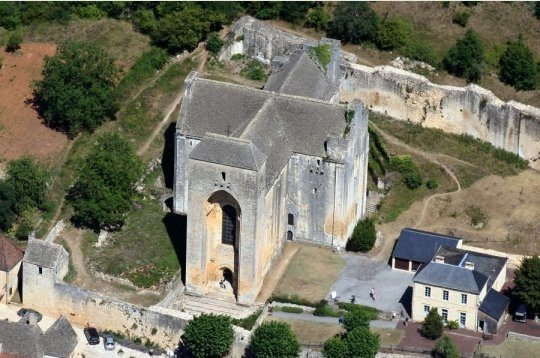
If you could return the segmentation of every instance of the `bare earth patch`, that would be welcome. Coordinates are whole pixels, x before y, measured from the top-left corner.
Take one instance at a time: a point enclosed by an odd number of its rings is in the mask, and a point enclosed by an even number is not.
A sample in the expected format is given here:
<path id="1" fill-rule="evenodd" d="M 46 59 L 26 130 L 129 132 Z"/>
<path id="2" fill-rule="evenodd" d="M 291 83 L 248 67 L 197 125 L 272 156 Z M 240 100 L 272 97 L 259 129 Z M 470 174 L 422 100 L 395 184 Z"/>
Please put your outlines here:
<path id="1" fill-rule="evenodd" d="M 540 194 L 540 174 L 534 170 L 528 169 L 516 176 L 503 177 L 492 175 L 481 179 L 468 188 L 450 196 L 444 196 L 432 201 L 426 211 L 423 221 L 418 229 L 431 231 L 463 237 L 466 243 L 476 246 L 519 254 L 540 254 L 540 245 L 537 239 L 540 235 Z M 394 222 L 382 225 L 377 228 L 383 232 L 385 239 L 390 239 L 404 227 L 413 227 L 424 204 L 420 201 L 415 203 Z M 487 217 L 487 222 L 482 229 L 474 229 L 464 209 L 471 205 L 477 206 Z"/>
<path id="2" fill-rule="evenodd" d="M 45 126 L 42 122 L 29 100 L 33 98 L 32 89 L 32 82 L 41 78 L 41 71 L 44 57 L 54 55 L 57 45 L 44 43 L 27 43 L 16 53 L 3 53 L 4 61 L 0 73 L 0 129 L 0 159 L 10 160 L 25 156 L 31 156 L 43 162 L 55 159 L 67 145 L 69 141 L 65 135 Z"/>
<path id="3" fill-rule="evenodd" d="M 490 356 L 499 357 L 532 357 L 537 356 L 540 349 L 540 342 L 536 342 L 520 340 L 509 339 L 501 344 L 497 345 L 482 345 L 479 352 Z"/>
<path id="4" fill-rule="evenodd" d="M 329 290 L 331 285 L 337 278 L 339 274 L 345 266 L 345 261 L 338 255 L 332 252 L 330 248 L 322 248 L 310 246 L 302 246 L 292 259 L 286 271 L 274 292 L 275 295 L 291 295 L 296 294 L 301 298 L 309 300 L 313 302 L 318 301 L 324 298 Z"/>

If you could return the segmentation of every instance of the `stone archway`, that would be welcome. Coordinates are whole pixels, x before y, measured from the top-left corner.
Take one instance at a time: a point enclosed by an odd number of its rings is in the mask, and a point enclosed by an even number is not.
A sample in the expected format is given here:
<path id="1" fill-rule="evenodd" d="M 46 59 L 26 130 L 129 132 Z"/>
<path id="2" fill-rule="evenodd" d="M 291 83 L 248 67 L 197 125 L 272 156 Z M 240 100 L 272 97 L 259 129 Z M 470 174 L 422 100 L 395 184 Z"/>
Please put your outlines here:
<path id="1" fill-rule="evenodd" d="M 222 294 L 232 294 L 236 300 L 239 276 L 239 259 L 241 238 L 240 234 L 241 226 L 241 209 L 237 200 L 229 193 L 221 189 L 210 196 L 205 204 L 205 241 L 208 251 L 206 266 L 206 292 L 210 293 L 216 289 Z"/>

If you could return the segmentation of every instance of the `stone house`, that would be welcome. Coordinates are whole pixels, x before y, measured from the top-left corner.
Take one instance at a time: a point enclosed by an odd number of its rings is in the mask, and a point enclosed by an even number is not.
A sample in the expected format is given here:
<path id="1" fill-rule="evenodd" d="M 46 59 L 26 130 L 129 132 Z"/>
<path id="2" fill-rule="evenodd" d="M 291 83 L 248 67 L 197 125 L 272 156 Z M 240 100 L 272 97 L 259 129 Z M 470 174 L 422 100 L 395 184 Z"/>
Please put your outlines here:
<path id="1" fill-rule="evenodd" d="M 24 255 L 23 251 L 16 247 L 14 243 L 8 238 L 0 235 L 0 303 L 9 303 L 17 290 L 19 286 L 19 282 L 21 278 L 20 271 L 22 260 Z"/>
<path id="2" fill-rule="evenodd" d="M 261 288 L 265 276 L 280 253 L 284 242 L 289 240 L 329 246 L 344 246 L 358 219 L 364 216 L 366 205 L 366 189 L 369 142 L 367 126 L 368 110 L 357 101 L 348 105 L 339 104 L 340 43 L 326 38 L 320 43 L 329 44 L 331 49 L 331 62 L 325 68 L 311 55 L 308 48 L 298 48 L 286 61 L 280 56 L 272 65 L 273 71 L 263 90 L 200 78 L 195 71 L 185 80 L 185 91 L 176 128 L 175 149 L 174 212 L 187 215 L 186 292 L 193 295 L 217 294 L 248 304 L 254 301 Z"/>
<path id="3" fill-rule="evenodd" d="M 433 257 L 428 263 L 421 265 L 413 278 L 412 317 L 413 321 L 423 321 L 430 309 L 436 307 L 444 322 L 457 321 L 460 327 L 472 330 L 479 330 L 492 333 L 496 332 L 504 320 L 509 300 L 500 291 L 506 279 L 506 267 L 508 259 L 446 246 L 439 246 Z"/>

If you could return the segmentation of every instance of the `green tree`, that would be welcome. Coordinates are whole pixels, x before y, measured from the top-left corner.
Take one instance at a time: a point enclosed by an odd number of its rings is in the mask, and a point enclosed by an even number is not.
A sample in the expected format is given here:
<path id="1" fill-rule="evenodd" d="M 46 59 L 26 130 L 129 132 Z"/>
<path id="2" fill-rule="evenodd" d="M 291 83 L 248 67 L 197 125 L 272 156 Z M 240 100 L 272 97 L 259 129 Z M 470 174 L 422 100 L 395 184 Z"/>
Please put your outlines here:
<path id="1" fill-rule="evenodd" d="M 391 50 L 400 48 L 407 45 L 411 42 L 413 31 L 412 26 L 408 20 L 401 17 L 389 17 L 380 24 L 377 36 L 377 46 L 383 50 Z"/>
<path id="2" fill-rule="evenodd" d="M 500 67 L 499 77 L 501 81 L 514 87 L 519 90 L 533 90 L 536 84 L 537 68 L 532 51 L 527 46 L 525 43 L 522 35 L 520 35 L 517 41 L 509 41 L 507 47 L 499 61 L 499 69 Z"/>
<path id="3" fill-rule="evenodd" d="M 20 7 L 14 2 L 9 2 L 0 2 L 0 27 L 3 27 L 9 30 L 15 29 L 21 25 L 21 14 Z"/>
<path id="4" fill-rule="evenodd" d="M 350 357 L 350 355 L 347 343 L 339 337 L 333 337 L 326 340 L 323 347 L 322 351 L 323 357 L 328 358 L 346 358 Z"/>
<path id="5" fill-rule="evenodd" d="M 360 309 L 354 309 L 347 312 L 344 317 L 344 322 L 343 324 L 345 329 L 349 332 L 359 327 L 369 328 L 370 318 L 366 312 Z"/>
<path id="6" fill-rule="evenodd" d="M 229 351 L 234 339 L 234 332 L 230 318 L 222 315 L 206 314 L 204 313 L 189 322 L 185 329 L 184 338 L 184 342 L 187 346 L 195 358 L 216 358 L 225 356 Z"/>
<path id="7" fill-rule="evenodd" d="M 408 189 L 415 190 L 413 189 L 419 188 L 422 184 L 422 178 L 419 172 L 414 172 L 407 175 L 403 178 L 404 182 Z"/>
<path id="8" fill-rule="evenodd" d="M 100 48 L 93 45 L 74 42 L 69 42 L 60 46 L 57 53 L 52 57 L 46 57 L 43 72 L 43 80 L 37 83 L 35 91 L 35 100 L 39 107 L 39 111 L 47 125 L 65 131 L 71 138 L 83 130 L 93 131 L 108 118 L 112 118 L 118 107 L 118 98 L 115 88 L 118 81 L 119 69 L 115 64 L 113 58 Z"/>
<path id="9" fill-rule="evenodd" d="M 114 227 L 121 225 L 124 219 L 124 213 L 128 211 L 131 205 L 131 200 L 134 193 L 134 185 L 142 174 L 142 165 L 130 143 L 125 139 L 116 134 L 106 133 L 99 137 L 96 144 L 86 158 L 84 163 L 79 169 L 78 178 L 68 194 L 68 199 L 75 211 L 72 219 L 76 224 L 93 228 Z"/>
<path id="10" fill-rule="evenodd" d="M 217 55 L 221 49 L 224 44 L 223 40 L 220 39 L 217 33 L 213 32 L 208 37 L 206 45 L 207 50 L 211 52 L 212 54 Z"/>
<path id="11" fill-rule="evenodd" d="M 432 354 L 434 358 L 460 358 L 461 355 L 453 341 L 448 336 L 444 335 L 443 337 L 438 340 L 433 350 Z"/>
<path id="12" fill-rule="evenodd" d="M 420 329 L 420 333 L 427 338 L 432 339 L 436 339 L 441 337 L 443 329 L 443 324 L 441 316 L 439 315 L 436 306 L 430 310 L 428 314 L 424 320 Z"/>
<path id="13" fill-rule="evenodd" d="M 251 342 L 251 349 L 256 358 L 270 358 L 274 357 L 291 358 L 296 358 L 300 350 L 300 346 L 287 323 L 274 321 L 265 322 L 255 329 L 252 335 Z"/>
<path id="14" fill-rule="evenodd" d="M 330 35 L 349 43 L 358 44 L 364 42 L 375 42 L 377 34 L 377 29 L 379 20 L 378 16 L 371 8 L 368 2 L 339 2 L 335 8 L 333 20 L 330 27 Z"/>
<path id="15" fill-rule="evenodd" d="M 358 221 L 349 240 L 348 240 L 346 249 L 350 251 L 359 251 L 366 252 L 372 249 L 376 239 L 375 225 L 372 219 L 368 218 Z"/>
<path id="16" fill-rule="evenodd" d="M 533 312 L 531 313 L 540 314 L 540 258 L 536 256 L 524 258 L 519 268 L 515 273 L 514 281 L 516 285 L 515 295 L 520 300 Z"/>
<path id="17" fill-rule="evenodd" d="M 284 20 L 290 22 L 294 24 L 299 25 L 303 23 L 306 17 L 306 15 L 311 6 L 311 3 L 306 1 L 283 1 L 280 10 L 280 17 Z"/>
<path id="18" fill-rule="evenodd" d="M 153 35 L 158 27 L 158 22 L 152 10 L 144 9 L 138 9 L 134 14 L 132 18 L 133 25 L 135 29 L 144 34 Z"/>
<path id="19" fill-rule="evenodd" d="M 14 208 L 16 213 L 20 214 L 26 210 L 35 208 L 44 209 L 47 202 L 46 194 L 47 190 L 47 185 L 49 178 L 47 171 L 42 168 L 33 160 L 29 158 L 22 158 L 8 162 L 7 170 L 6 183 L 12 187 L 15 195 L 15 204 Z"/>
<path id="20" fill-rule="evenodd" d="M 482 75 L 482 70 L 484 59 L 484 46 L 481 40 L 475 31 L 470 28 L 465 34 L 463 38 L 459 39 L 454 46 L 450 48 L 443 61 L 443 65 L 447 71 L 457 76 L 465 78 L 470 82 L 475 82 L 479 81 Z"/>
<path id="21" fill-rule="evenodd" d="M 107 16 L 107 13 L 94 4 L 89 4 L 89 5 L 78 7 L 76 10 L 76 14 L 79 18 L 86 19 L 91 19 L 95 20 L 103 18 Z"/>
<path id="22" fill-rule="evenodd" d="M 253 1 L 248 4 L 247 12 L 251 14 L 255 17 L 262 20 L 276 19 L 279 16 L 282 4 L 282 2 L 278 1 L 263 1 L 259 2 L 257 1 Z"/>
<path id="23" fill-rule="evenodd" d="M 311 9 L 307 14 L 306 19 L 305 26 L 314 28 L 318 31 L 325 30 L 328 26 L 329 20 L 329 16 L 321 5 L 317 5 L 316 7 Z"/>
<path id="24" fill-rule="evenodd" d="M 13 187 L 10 184 L 0 180 L 0 231 L 6 231 L 10 228 L 14 221 L 16 216 L 15 209 L 15 195 Z"/>
<path id="25" fill-rule="evenodd" d="M 538 19 L 540 20 L 540 1 L 535 1 L 534 6 L 534 16 Z"/>
<path id="26" fill-rule="evenodd" d="M 20 49 L 23 39 L 22 33 L 16 30 L 11 32 L 8 38 L 6 46 L 6 51 L 9 52 L 15 52 Z"/>
<path id="27" fill-rule="evenodd" d="M 373 358 L 377 353 L 379 349 L 380 341 L 378 335 L 371 332 L 368 327 L 358 327 L 347 333 L 345 340 L 353 357 L 364 358 Z"/>

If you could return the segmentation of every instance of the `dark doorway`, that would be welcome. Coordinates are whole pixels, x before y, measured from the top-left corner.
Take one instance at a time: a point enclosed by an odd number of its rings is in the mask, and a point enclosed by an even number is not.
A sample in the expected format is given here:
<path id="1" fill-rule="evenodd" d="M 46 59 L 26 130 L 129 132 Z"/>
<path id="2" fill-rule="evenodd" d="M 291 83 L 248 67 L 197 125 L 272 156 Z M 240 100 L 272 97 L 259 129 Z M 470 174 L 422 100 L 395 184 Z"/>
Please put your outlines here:
<path id="1" fill-rule="evenodd" d="M 294 226 L 294 215 L 292 214 L 288 214 L 288 225 L 290 225 Z"/>
<path id="2" fill-rule="evenodd" d="M 292 240 L 293 238 L 293 232 L 289 230 L 288 232 L 287 230 L 287 240 Z"/>
<path id="3" fill-rule="evenodd" d="M 223 271 L 223 279 L 231 284 L 231 287 L 234 287 L 233 282 L 233 274 L 231 270 L 227 268 L 224 268 Z"/>

